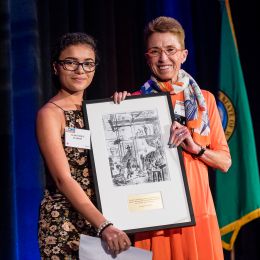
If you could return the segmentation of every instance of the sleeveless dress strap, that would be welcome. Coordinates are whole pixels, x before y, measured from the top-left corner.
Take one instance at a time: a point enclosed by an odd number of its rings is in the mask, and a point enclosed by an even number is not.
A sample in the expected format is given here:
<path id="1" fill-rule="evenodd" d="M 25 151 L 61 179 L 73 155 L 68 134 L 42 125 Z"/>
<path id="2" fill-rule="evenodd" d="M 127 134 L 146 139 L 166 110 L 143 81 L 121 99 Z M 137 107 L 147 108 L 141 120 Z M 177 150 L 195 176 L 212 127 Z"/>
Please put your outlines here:
<path id="1" fill-rule="evenodd" d="M 64 109 L 55 103 L 51 101 L 48 102 L 51 103 L 58 107 L 59 108 L 63 111 L 66 112 Z"/>

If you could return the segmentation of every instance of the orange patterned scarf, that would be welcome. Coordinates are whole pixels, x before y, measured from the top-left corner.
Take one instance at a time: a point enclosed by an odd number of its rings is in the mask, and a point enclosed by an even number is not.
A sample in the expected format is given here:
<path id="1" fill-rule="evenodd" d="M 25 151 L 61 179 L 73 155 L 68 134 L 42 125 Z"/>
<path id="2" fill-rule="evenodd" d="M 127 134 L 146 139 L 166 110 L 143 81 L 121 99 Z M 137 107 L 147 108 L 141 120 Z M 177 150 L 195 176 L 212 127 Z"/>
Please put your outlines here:
<path id="1" fill-rule="evenodd" d="M 184 90 L 184 105 L 185 109 L 186 125 L 189 129 L 192 135 L 194 141 L 198 144 L 202 146 L 208 146 L 210 143 L 210 129 L 209 125 L 208 114 L 205 100 L 200 88 L 196 82 L 188 73 L 183 70 L 180 70 L 178 76 L 178 81 L 174 83 L 168 82 L 160 82 L 152 76 L 141 88 L 141 93 L 144 94 L 154 93 L 168 91 L 168 92 L 172 91 L 176 94 Z"/>

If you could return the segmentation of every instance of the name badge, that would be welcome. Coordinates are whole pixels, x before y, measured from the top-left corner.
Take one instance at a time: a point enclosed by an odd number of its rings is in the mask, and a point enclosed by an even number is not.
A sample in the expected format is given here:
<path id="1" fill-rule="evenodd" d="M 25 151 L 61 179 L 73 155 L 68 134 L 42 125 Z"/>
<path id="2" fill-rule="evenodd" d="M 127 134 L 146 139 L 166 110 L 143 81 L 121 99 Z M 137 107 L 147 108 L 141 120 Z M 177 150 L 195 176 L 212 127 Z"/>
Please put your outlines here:
<path id="1" fill-rule="evenodd" d="M 180 101 L 176 101 L 174 111 L 175 121 L 176 121 L 183 125 L 186 125 L 185 111 L 184 102 Z"/>
<path id="2" fill-rule="evenodd" d="M 183 101 L 179 101 L 177 100 L 175 104 L 174 113 L 175 114 L 180 116 L 185 117 L 185 112 L 184 103 Z"/>
<path id="3" fill-rule="evenodd" d="M 75 128 L 65 127 L 65 146 L 78 148 L 89 149 L 90 149 L 90 131 L 88 130 Z"/>

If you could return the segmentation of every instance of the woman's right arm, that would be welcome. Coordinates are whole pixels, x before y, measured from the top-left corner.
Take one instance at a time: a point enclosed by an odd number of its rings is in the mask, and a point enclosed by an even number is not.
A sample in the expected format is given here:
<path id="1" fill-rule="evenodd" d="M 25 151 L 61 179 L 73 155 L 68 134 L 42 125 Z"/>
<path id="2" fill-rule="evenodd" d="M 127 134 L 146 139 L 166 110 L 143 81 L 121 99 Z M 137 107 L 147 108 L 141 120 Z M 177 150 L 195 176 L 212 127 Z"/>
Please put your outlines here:
<path id="1" fill-rule="evenodd" d="M 39 146 L 48 168 L 58 188 L 66 197 L 71 203 L 77 211 L 81 213 L 94 227 L 98 228 L 106 219 L 90 200 L 76 180 L 73 179 L 70 172 L 70 168 L 62 145 L 61 136 L 63 129 L 63 120 L 64 115 L 51 108 L 45 107 L 38 111 L 36 129 Z M 112 226 L 108 226 L 102 234 L 103 239 L 108 243 L 110 249 L 114 251 L 121 251 L 128 248 L 130 245 L 130 241 L 126 234 Z"/>

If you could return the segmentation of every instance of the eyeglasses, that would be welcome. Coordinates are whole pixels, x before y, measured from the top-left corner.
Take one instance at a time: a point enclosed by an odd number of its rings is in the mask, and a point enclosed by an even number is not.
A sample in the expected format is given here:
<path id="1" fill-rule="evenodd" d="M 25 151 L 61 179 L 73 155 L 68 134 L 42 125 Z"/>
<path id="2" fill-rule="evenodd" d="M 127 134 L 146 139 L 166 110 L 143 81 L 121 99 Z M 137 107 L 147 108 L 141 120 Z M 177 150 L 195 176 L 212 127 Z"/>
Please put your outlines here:
<path id="1" fill-rule="evenodd" d="M 148 56 L 153 57 L 157 57 L 162 55 L 162 51 L 163 52 L 168 56 L 172 56 L 179 51 L 181 51 L 184 49 L 178 49 L 174 47 L 168 47 L 165 49 L 157 48 L 153 47 L 153 48 L 148 49 L 146 53 Z"/>
<path id="2" fill-rule="evenodd" d="M 70 71 L 74 71 L 78 70 L 79 66 L 83 66 L 82 67 L 85 72 L 93 72 L 98 64 L 92 61 L 79 62 L 75 60 L 58 60 L 57 63 L 61 65 L 62 65 L 63 69 L 66 70 Z"/>

